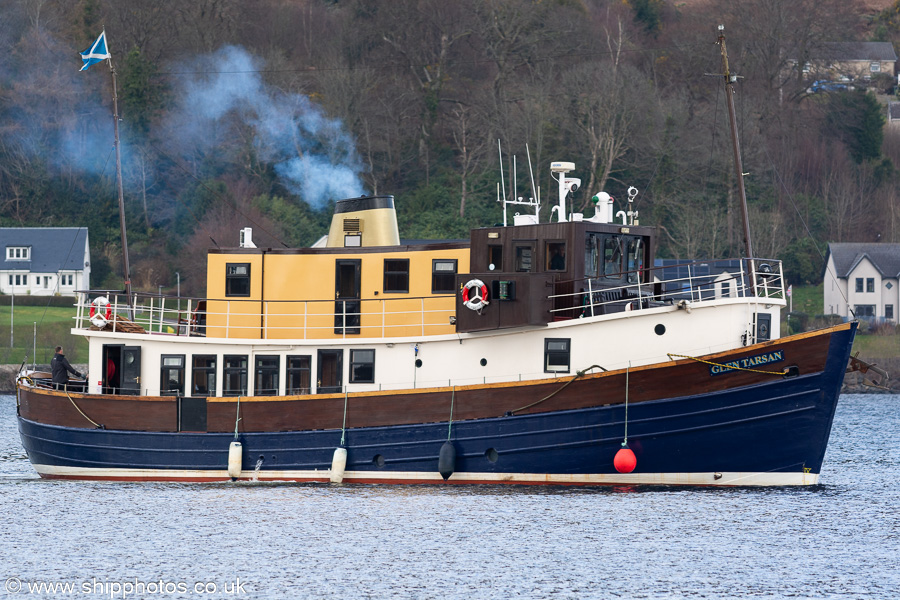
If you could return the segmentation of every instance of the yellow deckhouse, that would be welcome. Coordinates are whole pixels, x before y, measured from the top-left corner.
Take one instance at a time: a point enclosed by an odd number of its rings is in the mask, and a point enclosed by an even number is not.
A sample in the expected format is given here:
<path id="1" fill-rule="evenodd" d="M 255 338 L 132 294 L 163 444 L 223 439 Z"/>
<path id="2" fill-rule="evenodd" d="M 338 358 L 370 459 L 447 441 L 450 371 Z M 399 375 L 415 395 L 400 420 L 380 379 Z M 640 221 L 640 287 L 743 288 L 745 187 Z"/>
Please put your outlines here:
<path id="1" fill-rule="evenodd" d="M 249 339 L 324 339 L 401 337 L 455 333 L 456 274 L 469 272 L 469 242 L 400 242 L 392 196 L 375 196 L 338 200 L 326 244 L 314 248 L 290 249 L 255 248 L 249 241 L 237 249 L 210 250 L 208 258 L 206 324 L 206 336 Z"/>

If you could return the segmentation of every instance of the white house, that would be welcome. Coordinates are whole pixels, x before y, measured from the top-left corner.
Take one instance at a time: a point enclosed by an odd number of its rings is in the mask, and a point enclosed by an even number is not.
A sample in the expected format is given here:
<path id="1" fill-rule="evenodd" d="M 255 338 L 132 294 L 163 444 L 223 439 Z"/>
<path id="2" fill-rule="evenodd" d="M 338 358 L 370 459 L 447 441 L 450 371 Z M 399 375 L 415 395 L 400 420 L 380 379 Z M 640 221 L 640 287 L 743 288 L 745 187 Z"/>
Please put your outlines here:
<path id="1" fill-rule="evenodd" d="M 900 304 L 900 243 L 831 243 L 828 247 L 824 277 L 824 309 L 826 313 L 852 318 L 879 318 L 897 323 Z"/>
<path id="2" fill-rule="evenodd" d="M 90 259 L 87 228 L 23 228 L 0 228 L 0 250 L 3 254 L 0 264 L 0 293 L 20 295 L 53 295 L 74 296 L 76 290 L 90 289 Z"/>

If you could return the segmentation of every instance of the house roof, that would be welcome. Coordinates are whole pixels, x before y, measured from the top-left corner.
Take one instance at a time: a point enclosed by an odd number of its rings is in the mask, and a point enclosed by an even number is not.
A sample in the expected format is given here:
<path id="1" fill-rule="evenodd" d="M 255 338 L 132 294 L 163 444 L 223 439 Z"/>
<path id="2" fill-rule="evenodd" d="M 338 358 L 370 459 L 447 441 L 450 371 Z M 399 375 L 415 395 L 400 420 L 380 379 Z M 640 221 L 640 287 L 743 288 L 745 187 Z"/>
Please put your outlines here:
<path id="1" fill-rule="evenodd" d="M 835 61 L 887 61 L 896 62 L 898 58 L 892 43 L 888 42 L 825 42 L 812 52 L 813 57 Z"/>
<path id="2" fill-rule="evenodd" d="M 828 248 L 828 254 L 833 258 L 837 277 L 846 279 L 861 260 L 868 258 L 883 276 L 892 278 L 900 276 L 900 244 L 894 243 L 829 243 Z"/>
<path id="3" fill-rule="evenodd" d="M 85 227 L 51 228 L 0 228 L 0 269 L 13 270 L 26 270 L 36 273 L 54 273 L 61 270 L 82 270 L 89 258 L 85 253 L 89 230 Z M 30 260 L 7 260 L 6 248 L 10 246 L 31 246 Z"/>
<path id="4" fill-rule="evenodd" d="M 888 106 L 888 120 L 900 120 L 900 102 L 890 102 Z"/>

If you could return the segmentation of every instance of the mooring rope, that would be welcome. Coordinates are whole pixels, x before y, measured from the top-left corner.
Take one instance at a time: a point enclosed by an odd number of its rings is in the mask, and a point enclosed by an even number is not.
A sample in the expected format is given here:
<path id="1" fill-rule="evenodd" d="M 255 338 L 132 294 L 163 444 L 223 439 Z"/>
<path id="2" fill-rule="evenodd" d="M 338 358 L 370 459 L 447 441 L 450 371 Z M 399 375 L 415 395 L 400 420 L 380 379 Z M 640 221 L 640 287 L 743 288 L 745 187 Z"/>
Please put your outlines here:
<path id="1" fill-rule="evenodd" d="M 626 375 L 625 398 L 625 412 L 624 433 L 624 437 L 622 445 L 623 447 L 627 447 L 627 437 L 628 415 L 629 386 L 629 373 L 631 364 L 629 360 L 628 368 L 626 366 Z"/>
<path id="2" fill-rule="evenodd" d="M 674 357 L 691 359 L 691 360 L 713 366 L 718 366 L 730 370 L 746 371 L 751 372 L 770 375 L 783 376 L 787 373 L 788 369 L 786 368 L 781 371 L 768 371 L 753 369 L 726 364 L 718 363 L 691 356 L 669 353 L 666 355 L 671 359 Z"/>
<path id="3" fill-rule="evenodd" d="M 577 371 L 575 376 L 559 388 L 547 396 L 532 403 L 514 410 L 507 413 L 510 416 L 518 412 L 535 406 L 548 400 L 563 390 L 569 385 L 589 371 L 595 369 L 600 369 L 604 371 L 608 371 L 604 367 L 595 364 L 583 370 Z"/>
<path id="4" fill-rule="evenodd" d="M 241 421 L 240 414 L 240 396 L 238 396 L 237 399 L 236 422 L 235 420 L 235 434 L 234 439 L 236 442 L 239 438 L 238 433 L 238 426 L 240 419 Z"/>
<path id="5" fill-rule="evenodd" d="M 342 434 L 340 444 L 341 448 L 345 446 L 345 438 L 346 420 L 348 404 L 348 393 L 349 392 L 345 391 L 345 396 L 343 416 L 342 429 Z"/>
<path id="6" fill-rule="evenodd" d="M 82 411 L 71 397 L 66 387 L 64 391 L 69 400 L 76 409 L 83 417 L 97 428 L 100 429 L 105 429 L 105 427 L 95 422 Z"/>
<path id="7" fill-rule="evenodd" d="M 455 385 L 452 389 L 451 401 L 450 414 L 450 418 L 448 424 L 448 441 L 450 441 L 451 435 L 452 425 L 453 413 L 455 398 Z"/>

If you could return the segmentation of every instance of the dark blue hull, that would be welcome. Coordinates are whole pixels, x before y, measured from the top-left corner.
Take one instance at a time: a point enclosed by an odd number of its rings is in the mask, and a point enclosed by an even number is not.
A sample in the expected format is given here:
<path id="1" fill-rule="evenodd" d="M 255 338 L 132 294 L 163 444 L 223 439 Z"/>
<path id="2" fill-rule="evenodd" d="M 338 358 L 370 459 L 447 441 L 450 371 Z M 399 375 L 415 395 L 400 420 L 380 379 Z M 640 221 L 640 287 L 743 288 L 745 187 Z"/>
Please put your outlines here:
<path id="1" fill-rule="evenodd" d="M 647 402 L 628 408 L 628 440 L 638 459 L 635 474 L 712 474 L 728 473 L 757 474 L 775 473 L 816 474 L 820 472 L 837 399 L 836 389 L 826 373 L 784 380 L 720 393 Z M 511 473 L 515 481 L 591 483 L 587 475 L 617 475 L 612 463 L 625 435 L 625 406 L 615 406 L 453 423 L 448 429 L 457 452 L 453 479 L 469 473 L 478 481 L 505 481 Z M 94 472 L 94 477 L 120 479 L 167 479 L 160 471 L 170 471 L 171 479 L 227 479 L 228 448 L 233 435 L 208 433 L 157 433 L 76 429 L 44 425 L 20 418 L 19 429 L 30 459 L 37 466 L 65 467 Z M 447 422 L 424 425 L 353 429 L 346 432 L 348 481 L 437 481 L 439 449 L 447 439 Z M 250 477 L 259 462 L 258 478 L 325 480 L 342 431 L 327 431 L 242 434 L 244 476 Z M 67 469 L 54 469 L 44 475 L 65 477 Z"/>

